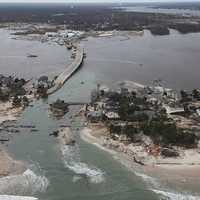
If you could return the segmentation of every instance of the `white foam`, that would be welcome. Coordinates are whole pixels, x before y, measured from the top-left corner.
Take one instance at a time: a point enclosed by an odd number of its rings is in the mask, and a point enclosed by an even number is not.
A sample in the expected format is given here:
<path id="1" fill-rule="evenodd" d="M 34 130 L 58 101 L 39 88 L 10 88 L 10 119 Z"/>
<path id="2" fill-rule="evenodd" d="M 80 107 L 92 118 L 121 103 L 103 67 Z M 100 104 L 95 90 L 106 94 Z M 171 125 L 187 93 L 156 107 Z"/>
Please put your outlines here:
<path id="1" fill-rule="evenodd" d="M 14 175 L 1 178 L 0 179 L 0 194 L 15 195 L 32 195 L 36 193 L 37 192 L 43 192 L 46 190 L 49 183 L 46 177 L 36 175 L 32 170 L 28 169 L 23 174 L 19 175 Z"/>
<path id="2" fill-rule="evenodd" d="M 169 192 L 158 190 L 154 190 L 152 191 L 158 194 L 164 196 L 162 197 L 166 197 L 166 200 L 200 200 L 200 196 L 194 196 L 189 194 L 185 194 L 177 193 Z"/>
<path id="3" fill-rule="evenodd" d="M 87 164 L 80 161 L 80 157 L 79 153 L 78 146 L 68 146 L 66 145 L 61 148 L 64 160 L 65 166 L 71 170 L 75 173 L 82 176 L 83 177 L 89 178 L 89 181 L 93 183 L 100 183 L 104 181 L 104 172 L 96 167 L 90 166 Z"/>
<path id="4" fill-rule="evenodd" d="M 38 199 L 34 197 L 20 196 L 5 195 L 0 195 L 0 200 L 38 200 Z"/>
<path id="5" fill-rule="evenodd" d="M 156 179 L 152 177 L 145 174 L 140 173 L 138 172 L 134 172 L 136 176 L 141 177 L 145 182 L 150 184 L 150 186 L 153 186 L 157 188 L 157 186 L 158 188 L 160 184 L 159 183 Z"/>
<path id="6" fill-rule="evenodd" d="M 162 196 L 161 200 L 191 200 L 200 200 L 200 196 L 195 196 L 188 194 L 181 193 L 168 191 L 164 191 L 156 189 L 149 188 L 151 189 L 151 190 L 157 194 Z M 140 173 L 136 172 L 135 171 L 136 176 L 138 176 L 142 178 L 147 184 L 148 182 L 150 187 L 153 186 L 155 188 L 159 188 L 160 186 L 159 182 L 154 178 L 145 174 Z"/>

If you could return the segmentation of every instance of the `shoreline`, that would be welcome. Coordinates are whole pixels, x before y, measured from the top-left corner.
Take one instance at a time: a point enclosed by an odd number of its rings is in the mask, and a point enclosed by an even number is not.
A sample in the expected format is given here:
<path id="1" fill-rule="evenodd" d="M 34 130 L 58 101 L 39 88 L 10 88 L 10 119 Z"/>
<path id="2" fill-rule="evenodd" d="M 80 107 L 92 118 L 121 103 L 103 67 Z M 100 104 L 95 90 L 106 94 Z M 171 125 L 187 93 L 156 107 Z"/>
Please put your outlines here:
<path id="1" fill-rule="evenodd" d="M 0 148 L 0 178 L 5 177 L 12 175 L 18 175 L 23 174 L 26 170 L 25 163 L 22 161 L 16 160 L 7 152 L 6 148 L 3 143 Z M 3 123 L 16 121 L 21 114 L 24 108 L 20 107 L 15 108 L 11 105 L 13 104 L 9 101 L 7 102 L 1 102 L 0 105 L 0 126 L 3 131 L 3 125 L 5 124 Z M 3 135 L 2 134 L 2 138 L 6 137 L 7 138 L 8 136 L 8 139 L 5 139 L 5 141 L 10 140 L 9 135 L 6 134 L 5 136 Z"/>
<path id="2" fill-rule="evenodd" d="M 148 154 L 144 153 L 144 149 L 140 149 L 140 151 L 134 151 L 134 148 L 139 148 L 137 147 L 142 145 L 141 144 L 133 143 L 134 146 L 129 147 L 129 145 L 125 145 L 121 142 L 118 142 L 119 147 L 114 147 L 114 145 L 110 147 L 107 146 L 111 143 L 109 143 L 111 139 L 105 135 L 107 130 L 104 129 L 104 125 L 100 124 L 102 125 L 97 125 L 97 126 L 99 130 L 97 131 L 95 126 L 91 127 L 89 126 L 85 128 L 81 131 L 81 138 L 85 141 L 89 143 L 91 143 L 98 147 L 115 155 L 118 154 L 124 154 L 124 155 L 129 157 L 132 161 L 141 166 L 141 165 L 146 166 L 150 166 L 162 168 L 169 169 L 169 170 L 175 168 L 180 170 L 183 169 L 188 169 L 199 168 L 200 170 L 200 163 L 198 162 L 198 156 L 200 156 L 200 151 L 199 153 L 198 149 L 181 150 L 184 151 L 184 155 L 181 155 L 177 158 L 164 158 L 160 157 L 150 156 Z M 133 160 L 133 154 L 137 157 L 151 157 L 148 159 L 144 158 L 144 164 L 137 163 L 137 160 L 136 163 L 134 158 Z M 101 136 L 100 130 L 99 132 L 100 129 L 104 131 Z M 134 152 L 132 154 L 128 151 L 131 150 Z M 123 148 L 126 148 L 127 146 L 128 148 L 124 150 Z M 196 159 L 197 160 L 195 163 L 194 159 Z M 107 145 L 107 141 L 109 141 L 108 143 Z M 123 145 L 122 147 L 119 145 Z"/>
<path id="3" fill-rule="evenodd" d="M 1 102 L 0 105 L 0 125 L 1 127 L 3 123 L 7 121 L 16 121 L 19 116 L 23 110 L 22 107 L 14 108 L 13 107 L 11 102 L 9 101 L 7 102 Z"/>
<path id="4" fill-rule="evenodd" d="M 21 161 L 17 160 L 16 160 L 9 155 L 7 151 L 6 151 L 4 147 L 3 150 L 1 147 L 0 152 L 0 178 L 9 176 L 14 175 L 18 175 L 23 174 L 26 170 L 25 163 Z"/>
<path id="5" fill-rule="evenodd" d="M 95 146 L 104 151 L 109 153 L 113 158 L 121 164 L 127 169 L 143 180 L 151 190 L 161 190 L 166 191 L 166 187 L 171 192 L 177 193 L 177 191 L 184 195 L 185 195 L 181 189 L 182 188 L 189 190 L 191 186 L 195 189 L 195 193 L 198 193 L 198 197 L 200 195 L 198 189 L 200 186 L 200 179 L 197 175 L 200 170 L 200 166 L 194 165 L 171 165 L 167 164 L 157 165 L 150 165 L 152 164 L 142 166 L 138 164 L 125 153 L 114 150 L 107 147 L 103 146 L 103 138 L 97 137 L 92 134 L 93 130 L 87 126 L 86 128 L 82 129 L 80 133 L 80 138 L 84 141 Z M 192 192 L 191 190 L 186 193 Z"/>

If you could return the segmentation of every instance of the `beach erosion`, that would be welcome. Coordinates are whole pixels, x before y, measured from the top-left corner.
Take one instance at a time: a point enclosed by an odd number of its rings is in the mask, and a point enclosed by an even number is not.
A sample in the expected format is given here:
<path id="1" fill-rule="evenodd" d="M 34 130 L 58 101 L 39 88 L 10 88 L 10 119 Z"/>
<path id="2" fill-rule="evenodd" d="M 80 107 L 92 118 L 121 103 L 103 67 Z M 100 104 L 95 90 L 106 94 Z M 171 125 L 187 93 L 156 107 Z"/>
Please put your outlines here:
<path id="1" fill-rule="evenodd" d="M 30 197 L 27 196 L 34 195 L 39 192 L 44 192 L 47 188 L 49 184 L 49 182 L 45 176 L 41 176 L 40 174 L 36 174 L 27 163 L 25 163 L 22 161 L 15 160 L 4 150 L 6 149 L 1 149 L 0 152 L 0 199 L 19 200 L 17 199 L 24 200 L 33 200 L 38 198 Z"/>
<path id="2" fill-rule="evenodd" d="M 38 199 L 34 197 L 30 197 L 30 195 L 34 195 L 39 192 L 44 192 L 47 188 L 49 182 L 45 176 L 42 176 L 32 169 L 30 168 L 35 168 L 24 161 L 16 160 L 10 155 L 7 151 L 6 147 L 6 143 L 1 145 L 0 152 L 0 199 L 5 200 L 9 199 L 10 200 L 34 200 Z M 7 122 L 11 122 L 16 121 L 21 114 L 23 110 L 21 107 L 13 108 L 12 103 L 10 102 L 3 103 L 3 101 L 0 105 L 0 122 L 1 126 Z"/>
<path id="3" fill-rule="evenodd" d="M 166 196 L 166 198 L 175 199 L 189 199 L 193 200 L 200 199 L 198 195 L 192 197 L 189 193 L 184 194 L 175 192 L 169 188 L 168 190 L 168 184 L 172 183 L 173 184 L 187 186 L 187 184 L 192 184 L 197 185 L 194 187 L 199 187 L 198 184 L 199 179 L 195 176 L 199 171 L 199 167 L 195 165 L 180 165 L 163 165 L 155 166 L 151 165 L 145 166 L 140 166 L 133 162 L 133 159 L 131 159 L 125 154 L 106 147 L 102 145 L 102 141 L 100 137 L 102 133 L 96 137 L 94 130 L 88 131 L 87 129 L 82 131 L 86 133 L 84 135 L 81 131 L 81 137 L 86 141 L 90 143 L 94 144 L 100 148 L 112 154 L 114 158 L 124 165 L 131 171 L 144 180 L 148 184 L 149 189 L 162 196 Z M 2 176 L 2 185 L 6 185 L 3 193 L 15 195 L 16 200 L 25 198 L 27 197 L 17 197 L 17 195 L 25 194 L 34 196 L 35 193 L 45 190 L 48 184 L 48 180 L 43 176 L 34 172 L 29 168 L 28 164 L 24 163 L 21 161 L 14 161 L 12 162 L 20 163 L 19 167 L 19 171 L 15 172 L 11 170 L 11 173 L 8 173 Z M 63 157 L 63 162 L 66 168 L 70 169 L 74 174 L 73 181 L 75 182 L 83 178 L 88 180 L 92 183 L 100 183 L 105 181 L 104 171 L 99 168 L 88 163 L 81 159 L 79 154 L 80 149 L 77 145 L 73 146 L 60 145 L 60 149 Z M 9 110 L 11 112 L 5 111 L 1 119 L 4 121 L 6 115 L 8 120 L 16 120 L 18 114 L 20 115 L 21 110 L 15 112 L 14 110 Z M 21 186 L 19 191 L 13 190 L 16 186 L 15 185 L 17 179 Z M 7 180 L 9 184 L 11 183 L 12 187 L 8 187 Z M 28 184 L 24 184 L 25 180 Z M 28 194 L 27 191 L 32 191 Z M 35 184 L 37 182 L 38 188 Z M 38 187 L 41 186 L 42 190 Z M 30 197 L 33 199 L 35 197 Z M 3 197 L 6 199 L 6 196 Z M 3 108 L 6 106 L 2 106 Z M 35 180 L 34 182 L 31 180 Z"/>
<path id="4" fill-rule="evenodd" d="M 80 136 L 82 140 L 90 144 L 94 145 L 98 148 L 111 154 L 113 158 L 119 162 L 130 171 L 143 180 L 147 186 L 148 189 L 154 192 L 159 195 L 161 199 L 180 200 L 200 200 L 200 195 L 196 192 L 198 194 L 192 193 L 191 195 L 189 190 L 183 193 L 181 189 L 182 188 L 192 187 L 196 189 L 197 192 L 200 185 L 199 178 L 197 175 L 200 169 L 200 165 L 186 165 L 188 164 L 174 165 L 170 164 L 154 165 L 150 162 L 142 166 L 135 163 L 132 157 L 121 151 L 105 146 L 103 142 L 107 134 L 104 128 L 96 128 L 90 126 L 83 128 L 80 132 Z"/>
<path id="5" fill-rule="evenodd" d="M 75 140 L 74 135 L 71 130 L 67 127 L 67 128 L 62 129 L 59 131 L 58 138 L 58 143 L 62 157 L 63 162 L 66 168 L 67 168 L 75 173 L 74 177 L 73 178 L 73 182 L 79 181 L 81 179 L 85 179 L 89 181 L 90 183 L 95 184 L 101 183 L 105 181 L 105 179 L 104 172 L 100 169 L 95 166 L 90 165 L 82 161 L 81 159 L 79 146 L 76 144 Z"/>

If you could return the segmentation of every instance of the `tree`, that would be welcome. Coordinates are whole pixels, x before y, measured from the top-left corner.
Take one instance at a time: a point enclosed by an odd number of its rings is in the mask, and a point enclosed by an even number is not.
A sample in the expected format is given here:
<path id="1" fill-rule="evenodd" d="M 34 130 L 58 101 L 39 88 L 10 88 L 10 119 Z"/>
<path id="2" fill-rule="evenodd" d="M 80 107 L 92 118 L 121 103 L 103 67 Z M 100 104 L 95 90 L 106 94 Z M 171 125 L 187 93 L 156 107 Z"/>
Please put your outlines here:
<path id="1" fill-rule="evenodd" d="M 25 107 L 29 105 L 29 101 L 27 97 L 25 96 L 23 96 L 22 101 L 23 106 Z"/>
<path id="2" fill-rule="evenodd" d="M 200 91 L 196 89 L 195 88 L 192 92 L 193 99 L 194 98 L 199 100 L 200 98 Z"/>
<path id="3" fill-rule="evenodd" d="M 20 98 L 17 96 L 15 96 L 13 100 L 12 105 L 15 107 L 20 107 L 21 105 L 21 98 Z"/>
<path id="4" fill-rule="evenodd" d="M 1 101 L 5 102 L 9 100 L 9 93 L 7 93 L 3 92 L 1 88 L 0 89 L 0 101 Z"/>
<path id="5" fill-rule="evenodd" d="M 127 97 L 122 97 L 120 100 L 119 105 L 119 109 L 118 113 L 121 119 L 123 120 L 127 120 L 129 109 L 129 102 Z"/>
<path id="6" fill-rule="evenodd" d="M 181 97 L 181 101 L 184 102 L 190 101 L 191 99 L 190 95 L 186 92 L 187 91 L 182 90 L 180 92 Z"/>
<path id="7" fill-rule="evenodd" d="M 48 89 L 42 84 L 40 85 L 39 85 L 37 89 L 37 93 L 40 97 L 45 98 L 48 96 L 47 91 Z"/>

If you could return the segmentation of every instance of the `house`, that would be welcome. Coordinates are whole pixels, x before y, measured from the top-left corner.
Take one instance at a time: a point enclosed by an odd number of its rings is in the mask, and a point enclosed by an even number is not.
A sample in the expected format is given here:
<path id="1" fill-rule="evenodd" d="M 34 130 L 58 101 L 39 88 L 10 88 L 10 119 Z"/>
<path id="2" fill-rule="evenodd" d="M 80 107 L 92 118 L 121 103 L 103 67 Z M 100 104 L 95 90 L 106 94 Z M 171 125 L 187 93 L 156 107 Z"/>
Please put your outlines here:
<path id="1" fill-rule="evenodd" d="M 52 38 L 50 37 L 55 37 L 59 34 L 55 32 L 46 32 L 45 34 L 46 36 Z"/>
<path id="2" fill-rule="evenodd" d="M 116 112 L 104 112 L 104 117 L 109 120 L 119 120 L 120 118 L 119 114 Z"/>
<path id="3" fill-rule="evenodd" d="M 163 106 L 166 111 L 167 114 L 172 115 L 176 115 L 185 113 L 185 109 L 182 107 L 170 107 L 167 105 L 165 105 Z"/>
<path id="4" fill-rule="evenodd" d="M 87 113 L 87 117 L 91 123 L 96 123 L 100 121 L 101 121 L 103 114 L 102 116 L 102 111 L 91 111 Z"/>

